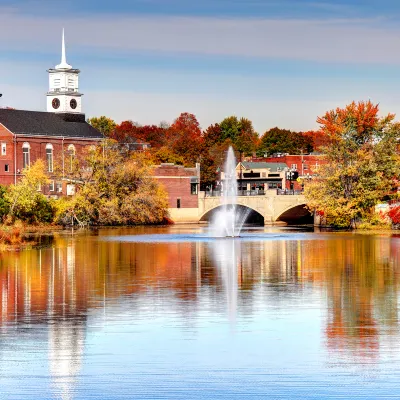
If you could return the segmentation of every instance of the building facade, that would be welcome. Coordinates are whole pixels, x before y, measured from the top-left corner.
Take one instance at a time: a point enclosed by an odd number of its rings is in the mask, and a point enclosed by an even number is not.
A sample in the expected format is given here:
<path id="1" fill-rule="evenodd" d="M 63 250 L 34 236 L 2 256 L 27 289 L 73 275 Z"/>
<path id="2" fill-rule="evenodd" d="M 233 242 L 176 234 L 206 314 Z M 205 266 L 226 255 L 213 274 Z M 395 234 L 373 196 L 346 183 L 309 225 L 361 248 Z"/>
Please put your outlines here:
<path id="1" fill-rule="evenodd" d="M 310 154 L 293 155 L 285 154 L 277 154 L 269 157 L 252 159 L 255 161 L 260 162 L 275 163 L 279 164 L 282 163 L 286 164 L 288 173 L 292 172 L 296 172 L 294 181 L 287 179 L 282 188 L 300 190 L 302 189 L 304 180 L 311 179 L 318 173 L 321 166 L 326 164 L 326 160 L 323 154 L 313 153 Z"/>
<path id="2" fill-rule="evenodd" d="M 239 195 L 262 195 L 268 190 L 284 189 L 286 182 L 286 171 L 288 170 L 288 166 L 284 163 L 280 162 L 267 162 L 259 161 L 255 162 L 249 161 L 244 161 L 237 164 L 236 169 L 236 179 L 237 179 Z M 224 184 L 225 176 L 223 171 L 221 174 L 221 190 L 224 191 Z"/>
<path id="3" fill-rule="evenodd" d="M 63 31 L 62 44 L 62 56 L 61 63 L 54 68 L 49 70 L 49 90 L 47 94 L 47 112 L 20 110 L 6 108 L 0 109 L 0 184 L 9 184 L 16 183 L 23 174 L 23 170 L 39 159 L 44 159 L 51 183 L 45 188 L 41 188 L 44 194 L 57 196 L 61 194 L 67 194 L 68 181 L 66 177 L 71 169 L 73 159 L 81 154 L 85 148 L 99 143 L 104 138 L 101 133 L 86 122 L 85 115 L 82 111 L 81 95 L 78 85 L 78 76 L 79 70 L 72 68 L 66 61 L 64 35 Z M 55 170 L 56 163 L 59 166 L 56 177 Z"/>
<path id="4" fill-rule="evenodd" d="M 154 176 L 163 186 L 167 192 L 169 203 L 169 211 L 172 221 L 177 222 L 189 222 L 198 221 L 198 205 L 200 177 L 200 164 L 196 164 L 196 168 L 188 168 L 170 163 L 164 163 L 154 167 Z"/>

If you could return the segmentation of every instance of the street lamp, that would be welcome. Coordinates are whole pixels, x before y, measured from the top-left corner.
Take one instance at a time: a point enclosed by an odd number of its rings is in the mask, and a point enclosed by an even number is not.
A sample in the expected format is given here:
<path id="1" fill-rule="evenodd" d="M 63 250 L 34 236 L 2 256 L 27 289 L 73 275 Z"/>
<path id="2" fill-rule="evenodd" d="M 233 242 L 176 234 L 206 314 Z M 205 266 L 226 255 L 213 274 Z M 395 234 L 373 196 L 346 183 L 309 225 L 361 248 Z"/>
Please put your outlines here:
<path id="1" fill-rule="evenodd" d="M 287 173 L 286 179 L 289 180 L 290 186 L 290 190 L 291 192 L 294 188 L 294 184 L 293 181 L 297 179 L 298 177 L 298 172 L 296 170 L 290 169 L 289 170 Z"/>

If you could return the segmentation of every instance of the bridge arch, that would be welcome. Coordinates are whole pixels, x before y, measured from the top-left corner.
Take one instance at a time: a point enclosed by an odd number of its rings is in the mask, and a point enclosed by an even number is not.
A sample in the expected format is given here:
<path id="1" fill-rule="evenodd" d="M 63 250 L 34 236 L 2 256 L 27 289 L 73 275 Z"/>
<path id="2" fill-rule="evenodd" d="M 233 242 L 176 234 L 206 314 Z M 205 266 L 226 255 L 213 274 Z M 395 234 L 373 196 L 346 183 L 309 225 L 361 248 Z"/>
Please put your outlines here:
<path id="1" fill-rule="evenodd" d="M 264 216 L 260 212 L 253 208 L 243 204 L 237 203 L 236 205 L 238 212 L 244 213 L 248 214 L 246 218 L 246 223 L 252 223 L 262 225 L 264 225 Z M 200 221 L 203 222 L 203 221 L 210 222 L 217 211 L 221 209 L 224 205 L 219 204 L 219 205 L 213 207 L 208 210 L 201 216 Z"/>
<path id="2" fill-rule="evenodd" d="M 281 221 L 289 223 L 297 223 L 302 224 L 313 223 L 313 215 L 306 207 L 306 203 L 300 204 L 292 205 L 283 210 L 278 213 L 280 214 L 276 216 L 275 221 Z"/>

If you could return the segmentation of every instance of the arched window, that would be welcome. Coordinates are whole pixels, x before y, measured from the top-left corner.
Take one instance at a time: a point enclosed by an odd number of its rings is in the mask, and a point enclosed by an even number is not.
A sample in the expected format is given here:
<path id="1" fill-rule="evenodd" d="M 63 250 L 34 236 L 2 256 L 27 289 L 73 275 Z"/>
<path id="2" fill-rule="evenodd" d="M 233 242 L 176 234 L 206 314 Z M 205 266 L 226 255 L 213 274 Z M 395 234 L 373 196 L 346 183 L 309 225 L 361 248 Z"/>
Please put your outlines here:
<path id="1" fill-rule="evenodd" d="M 48 172 L 53 172 L 53 145 L 51 144 L 47 144 L 46 147 L 46 155 L 48 170 Z"/>
<path id="2" fill-rule="evenodd" d="M 70 166 L 70 172 L 74 171 L 73 170 L 74 161 L 76 152 L 75 147 L 73 144 L 70 144 L 68 147 L 69 162 Z"/>
<path id="3" fill-rule="evenodd" d="M 28 142 L 24 142 L 22 146 L 23 158 L 23 167 L 24 169 L 29 167 L 30 165 L 30 145 Z"/>

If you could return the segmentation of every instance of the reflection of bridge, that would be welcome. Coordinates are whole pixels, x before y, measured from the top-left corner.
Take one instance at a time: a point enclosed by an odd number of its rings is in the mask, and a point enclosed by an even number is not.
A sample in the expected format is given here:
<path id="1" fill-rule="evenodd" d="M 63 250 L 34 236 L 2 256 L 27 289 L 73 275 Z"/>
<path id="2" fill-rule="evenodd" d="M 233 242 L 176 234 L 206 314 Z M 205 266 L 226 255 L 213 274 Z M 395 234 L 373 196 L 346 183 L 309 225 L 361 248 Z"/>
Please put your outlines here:
<path id="1" fill-rule="evenodd" d="M 265 195 L 257 196 L 239 196 L 237 202 L 240 207 L 251 209 L 253 219 L 266 224 L 281 221 L 289 222 L 298 221 L 313 222 L 310 212 L 305 207 L 305 198 L 302 194 L 289 195 L 285 196 L 281 195 L 277 195 L 276 191 L 267 191 Z M 221 205 L 221 201 L 219 197 L 205 197 L 201 193 L 199 197 L 199 221 L 209 221 L 214 211 L 218 209 Z"/>

